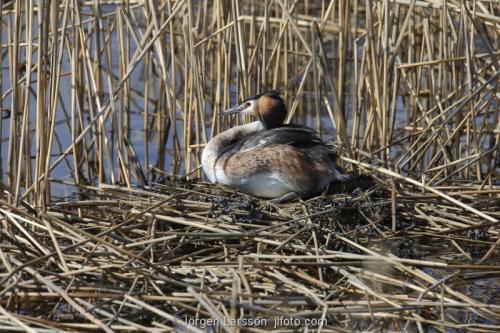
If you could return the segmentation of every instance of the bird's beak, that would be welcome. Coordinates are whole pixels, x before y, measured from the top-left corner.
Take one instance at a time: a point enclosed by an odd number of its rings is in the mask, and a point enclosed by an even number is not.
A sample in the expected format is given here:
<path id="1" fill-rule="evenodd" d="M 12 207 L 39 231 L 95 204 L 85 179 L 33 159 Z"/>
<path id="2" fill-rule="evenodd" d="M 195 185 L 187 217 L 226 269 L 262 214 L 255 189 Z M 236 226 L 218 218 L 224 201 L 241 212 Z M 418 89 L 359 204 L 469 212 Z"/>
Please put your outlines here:
<path id="1" fill-rule="evenodd" d="M 241 112 L 247 107 L 240 105 L 235 107 L 234 107 L 224 111 L 220 113 L 220 116 L 230 115 L 232 114 L 236 114 Z"/>

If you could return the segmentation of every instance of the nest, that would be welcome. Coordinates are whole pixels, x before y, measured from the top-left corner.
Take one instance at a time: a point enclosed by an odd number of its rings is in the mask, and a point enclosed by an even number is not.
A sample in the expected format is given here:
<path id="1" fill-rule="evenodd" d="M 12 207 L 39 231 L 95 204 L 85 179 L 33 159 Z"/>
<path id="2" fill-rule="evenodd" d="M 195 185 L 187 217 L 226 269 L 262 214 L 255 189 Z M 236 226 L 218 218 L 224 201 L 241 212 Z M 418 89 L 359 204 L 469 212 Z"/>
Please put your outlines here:
<path id="1" fill-rule="evenodd" d="M 145 189 L 104 185 L 98 188 L 79 186 L 73 200 L 56 203 L 43 211 L 23 203 L 17 208 L 4 201 L 0 210 L 2 217 L 0 252 L 0 324 L 2 330 L 47 332 L 56 330 L 73 331 L 134 331 L 165 332 L 174 330 L 190 332 L 215 331 L 266 331 L 270 330 L 297 331 L 313 330 L 332 331 L 412 331 L 445 330 L 498 331 L 499 310 L 496 277 L 499 273 L 497 223 L 486 221 L 434 195 L 424 195 L 413 188 L 397 183 L 383 183 L 361 176 L 346 186 L 335 186 L 329 193 L 303 201 L 280 205 L 262 201 L 205 182 L 164 179 Z M 469 185 L 448 190 L 450 195 L 492 216 L 498 215 L 499 197 Z"/>

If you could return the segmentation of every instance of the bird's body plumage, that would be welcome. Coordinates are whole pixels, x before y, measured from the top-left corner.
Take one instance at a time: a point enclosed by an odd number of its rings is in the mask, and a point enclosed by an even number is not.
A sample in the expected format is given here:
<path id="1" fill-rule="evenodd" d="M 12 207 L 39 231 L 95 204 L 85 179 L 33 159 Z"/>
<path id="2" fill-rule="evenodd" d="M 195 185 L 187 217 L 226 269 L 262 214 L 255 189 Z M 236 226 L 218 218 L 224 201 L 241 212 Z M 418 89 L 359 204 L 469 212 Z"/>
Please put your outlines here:
<path id="1" fill-rule="evenodd" d="M 349 177 L 336 164 L 337 154 L 326 146 L 312 129 L 298 125 L 266 126 L 266 118 L 259 117 L 259 121 L 233 128 L 218 135 L 209 142 L 203 151 L 202 162 L 205 173 L 211 182 L 224 184 L 254 196 L 275 200 L 280 202 L 319 192 L 326 188 L 332 180 L 344 180 Z"/>

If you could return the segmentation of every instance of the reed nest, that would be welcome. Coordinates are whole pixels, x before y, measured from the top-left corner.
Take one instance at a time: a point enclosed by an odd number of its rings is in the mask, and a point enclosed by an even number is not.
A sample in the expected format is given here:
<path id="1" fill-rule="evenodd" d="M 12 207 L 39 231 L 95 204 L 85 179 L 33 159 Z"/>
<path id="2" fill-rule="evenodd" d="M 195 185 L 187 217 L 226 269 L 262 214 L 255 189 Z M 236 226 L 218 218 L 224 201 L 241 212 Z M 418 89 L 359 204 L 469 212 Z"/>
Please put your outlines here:
<path id="1" fill-rule="evenodd" d="M 412 187 L 396 185 L 397 199 L 392 189 L 367 177 L 357 177 L 348 187 L 338 184 L 329 193 L 305 201 L 278 206 L 199 181 L 176 181 L 165 179 L 142 190 L 108 185 L 82 188 L 85 199 L 56 203 L 45 211 L 25 205 L 14 207 L 4 202 L 0 210 L 4 217 L 0 252 L 5 269 L 2 275 L 0 324 L 3 330 L 63 331 L 184 331 L 201 332 L 210 327 L 216 331 L 263 331 L 275 329 L 294 331 L 307 329 L 329 331 L 418 331 L 462 330 L 484 332 L 498 332 L 499 309 L 497 277 L 500 272 L 500 264 L 495 246 L 498 239 L 497 223 L 482 223 L 479 218 L 434 195 L 423 195 Z M 448 194 L 489 214 L 498 216 L 499 198 L 469 186 L 452 188 Z"/>
<path id="2" fill-rule="evenodd" d="M 497 0 L 307 0 L 43 1 L 0 1 L 0 39 L 2 63 L 0 74 L 0 190 L 0 331 L 57 332 L 105 331 L 192 332 L 216 331 L 419 332 L 500 332 L 499 248 L 500 194 L 500 7 Z M 288 107 L 287 121 L 309 125 L 340 152 L 342 166 L 354 177 L 347 183 L 333 183 L 324 194 L 279 206 L 204 181 L 200 161 L 202 149 L 211 136 L 250 119 L 221 119 L 220 112 L 253 94 L 279 88 Z"/>

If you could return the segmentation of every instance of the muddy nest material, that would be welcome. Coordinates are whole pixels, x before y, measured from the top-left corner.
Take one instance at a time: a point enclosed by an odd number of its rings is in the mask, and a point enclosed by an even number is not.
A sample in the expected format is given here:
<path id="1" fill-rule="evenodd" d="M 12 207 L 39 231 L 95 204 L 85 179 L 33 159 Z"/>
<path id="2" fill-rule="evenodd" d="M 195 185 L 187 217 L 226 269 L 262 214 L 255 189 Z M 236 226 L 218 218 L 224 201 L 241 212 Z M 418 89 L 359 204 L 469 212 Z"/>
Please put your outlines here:
<path id="1" fill-rule="evenodd" d="M 485 221 L 435 196 L 421 194 L 414 189 L 376 183 L 368 179 L 359 179 L 346 188 L 305 201 L 281 205 L 275 205 L 198 181 L 189 182 L 165 179 L 144 190 L 110 186 L 79 188 L 74 200 L 56 203 L 45 211 L 24 204 L 20 210 L 3 201 L 0 211 L 2 222 L 0 250 L 0 326 L 2 330 L 67 331 L 137 331 L 160 332 L 175 330 L 198 332 L 208 329 L 232 331 L 236 326 L 248 331 L 323 329 L 339 331 L 372 330 L 420 331 L 458 329 L 493 332 L 499 329 L 498 286 L 493 282 L 500 271 L 498 252 L 493 245 L 499 242 L 497 224 Z M 474 191 L 474 186 L 468 183 L 467 191 L 459 186 L 448 192 L 492 216 L 498 216 L 499 199 L 488 192 Z"/>

